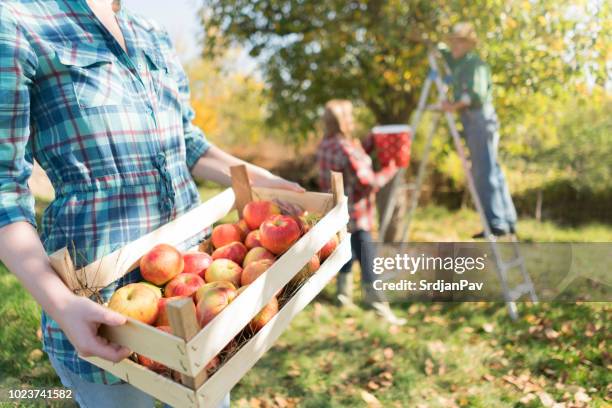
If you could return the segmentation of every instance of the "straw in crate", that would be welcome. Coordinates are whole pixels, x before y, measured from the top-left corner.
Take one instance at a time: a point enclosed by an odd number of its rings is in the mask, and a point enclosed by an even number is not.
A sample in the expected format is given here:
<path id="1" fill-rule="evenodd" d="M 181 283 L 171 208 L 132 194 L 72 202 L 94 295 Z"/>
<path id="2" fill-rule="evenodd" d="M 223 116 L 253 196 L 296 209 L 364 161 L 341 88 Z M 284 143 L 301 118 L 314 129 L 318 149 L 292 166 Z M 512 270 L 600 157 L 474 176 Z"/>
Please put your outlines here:
<path id="1" fill-rule="evenodd" d="M 333 194 L 309 192 L 297 193 L 289 191 L 250 187 L 245 166 L 232 167 L 232 189 L 228 189 L 180 217 L 147 235 L 81 269 L 74 268 L 68 247 L 51 255 L 51 264 L 67 285 L 77 293 L 85 287 L 104 287 L 138 267 L 141 258 L 157 245 L 162 243 L 177 246 L 209 227 L 235 209 L 242 219 L 242 210 L 253 200 L 276 200 L 288 207 L 299 208 L 323 216 L 289 248 L 277 257 L 272 265 L 247 286 L 218 314 L 202 327 L 198 322 L 192 300 L 188 298 L 168 302 L 167 311 L 170 329 L 166 332 L 130 317 L 124 326 L 116 327 L 101 326 L 101 334 L 111 341 L 129 348 L 141 357 L 140 361 L 151 360 L 174 374 L 167 377 L 128 358 L 116 364 L 94 356 L 86 359 L 165 403 L 179 407 L 214 407 L 248 371 L 288 326 L 290 322 L 324 287 L 351 257 L 350 238 L 346 232 L 348 219 L 347 202 L 343 192 L 341 174 L 332 174 Z M 279 292 L 279 310 L 265 325 L 254 330 L 248 324 Z M 337 237 L 340 243 L 313 274 L 303 274 L 303 269 L 326 244 Z M 192 250 L 201 251 L 207 247 L 207 242 Z M 214 361 L 217 367 L 209 365 Z"/>

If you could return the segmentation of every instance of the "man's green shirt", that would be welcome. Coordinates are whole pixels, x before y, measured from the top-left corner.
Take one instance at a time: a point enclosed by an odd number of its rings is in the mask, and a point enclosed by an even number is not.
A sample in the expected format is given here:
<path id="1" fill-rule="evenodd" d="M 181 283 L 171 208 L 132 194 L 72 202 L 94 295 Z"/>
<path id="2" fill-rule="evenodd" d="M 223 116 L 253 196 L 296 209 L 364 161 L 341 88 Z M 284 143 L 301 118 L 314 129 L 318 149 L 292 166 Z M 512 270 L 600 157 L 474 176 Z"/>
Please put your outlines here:
<path id="1" fill-rule="evenodd" d="M 493 99 L 492 94 L 492 80 L 490 68 L 475 52 L 471 51 L 459 59 L 454 59 L 449 50 L 445 48 L 441 48 L 440 50 L 450 69 L 452 74 L 452 84 L 453 96 L 455 101 L 464 101 L 470 104 L 470 108 L 479 108 L 488 104 L 492 104 Z"/>

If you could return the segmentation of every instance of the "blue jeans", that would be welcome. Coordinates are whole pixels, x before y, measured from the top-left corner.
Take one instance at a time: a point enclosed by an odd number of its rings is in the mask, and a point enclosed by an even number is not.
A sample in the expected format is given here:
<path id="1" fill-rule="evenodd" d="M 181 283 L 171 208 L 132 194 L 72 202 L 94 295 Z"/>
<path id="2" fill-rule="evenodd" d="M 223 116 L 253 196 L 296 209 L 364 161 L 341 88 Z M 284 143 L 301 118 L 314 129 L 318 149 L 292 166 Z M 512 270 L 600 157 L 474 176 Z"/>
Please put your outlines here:
<path id="1" fill-rule="evenodd" d="M 49 355 L 49 360 L 59 377 L 63 385 L 73 391 L 73 397 L 81 408 L 121 408 L 125 407 L 134 408 L 154 408 L 154 398 L 129 384 L 125 383 L 113 385 L 108 385 L 88 382 L 82 379 L 77 375 L 73 373 L 58 361 Z M 230 397 L 228 393 L 218 408 L 230 408 Z"/>
<path id="2" fill-rule="evenodd" d="M 350 273 L 352 269 L 352 263 L 356 260 L 360 263 L 362 279 L 362 286 L 371 286 L 372 282 L 377 278 L 373 271 L 373 259 L 375 255 L 372 245 L 372 237 L 370 231 L 358 230 L 351 233 L 351 242 L 352 258 L 340 269 L 339 273 Z"/>
<path id="3" fill-rule="evenodd" d="M 497 116 L 493 107 L 489 105 L 479 109 L 467 109 L 461 112 L 461 119 L 471 159 L 471 170 L 477 191 L 490 227 L 508 232 L 516 226 L 517 214 L 506 183 L 504 175 L 498 163 L 497 156 L 499 137 L 499 128 Z"/>

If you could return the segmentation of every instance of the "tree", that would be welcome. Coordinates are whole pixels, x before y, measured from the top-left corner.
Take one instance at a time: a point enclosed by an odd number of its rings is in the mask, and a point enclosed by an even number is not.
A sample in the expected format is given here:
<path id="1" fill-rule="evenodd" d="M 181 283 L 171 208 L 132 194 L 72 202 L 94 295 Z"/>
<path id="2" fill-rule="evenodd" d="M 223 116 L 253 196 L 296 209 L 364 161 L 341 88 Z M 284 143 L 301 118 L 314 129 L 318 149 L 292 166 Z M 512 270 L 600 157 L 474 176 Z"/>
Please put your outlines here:
<path id="1" fill-rule="evenodd" d="M 466 0 L 338 0 L 316 1 L 292 0 L 203 0 L 203 22 L 206 33 L 205 52 L 209 57 L 233 44 L 244 45 L 259 63 L 270 99 L 268 123 L 288 128 L 297 139 L 311 132 L 326 101 L 331 98 L 348 98 L 369 109 L 376 123 L 406 123 L 415 107 L 418 95 L 427 73 L 426 45 L 442 41 L 454 23 L 465 20 L 473 22 L 481 40 L 478 49 L 493 70 L 496 87 L 496 102 L 502 123 L 517 120 L 530 95 L 543 94 L 549 97 L 573 87 L 579 82 L 599 87 L 610 81 L 607 62 L 610 58 L 609 39 L 611 34 L 610 3 L 602 0 L 565 2 L 558 0 L 530 0 L 518 1 L 490 0 L 477 2 Z M 520 146 L 538 144 L 537 140 L 517 140 L 514 149 L 518 154 L 529 153 Z"/>

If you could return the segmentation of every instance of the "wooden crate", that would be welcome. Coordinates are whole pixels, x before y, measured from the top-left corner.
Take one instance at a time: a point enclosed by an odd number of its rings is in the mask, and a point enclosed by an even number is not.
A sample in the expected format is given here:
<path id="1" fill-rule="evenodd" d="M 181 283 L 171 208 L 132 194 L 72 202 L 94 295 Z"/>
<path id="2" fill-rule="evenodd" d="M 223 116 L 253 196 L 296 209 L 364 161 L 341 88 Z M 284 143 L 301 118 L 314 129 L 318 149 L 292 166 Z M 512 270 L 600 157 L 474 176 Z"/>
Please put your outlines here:
<path id="1" fill-rule="evenodd" d="M 68 247 L 51 255 L 51 264 L 68 286 L 84 295 L 89 293 L 82 288 L 104 287 L 137 267 L 141 257 L 159 243 L 178 245 L 210 226 L 236 208 L 240 214 L 245 204 L 254 199 L 269 199 L 278 198 L 298 204 L 308 211 L 325 214 L 321 220 L 274 263 L 271 268 L 252 283 L 214 319 L 200 330 L 192 307 L 187 307 L 190 300 L 178 300 L 168 305 L 170 323 L 174 336 L 130 318 L 125 325 L 117 327 L 101 326 L 101 333 L 109 340 L 127 347 L 133 351 L 163 364 L 182 374 L 180 383 L 150 370 L 128 359 L 115 363 L 96 357 L 86 359 L 167 404 L 178 407 L 215 407 L 231 389 L 272 345 L 293 319 L 325 286 L 351 257 L 350 238 L 346 231 L 348 219 L 347 200 L 343 193 L 341 174 L 332 174 L 333 194 L 311 192 L 301 193 L 261 188 L 250 189 L 244 166 L 232 169 L 233 189 L 228 189 L 172 222 L 79 270 L 74 268 Z M 286 285 L 299 271 L 336 233 L 340 236 L 340 244 L 321 266 L 282 307 L 280 311 L 210 377 L 206 378 L 205 366 L 231 341 L 270 300 L 275 293 Z"/>

